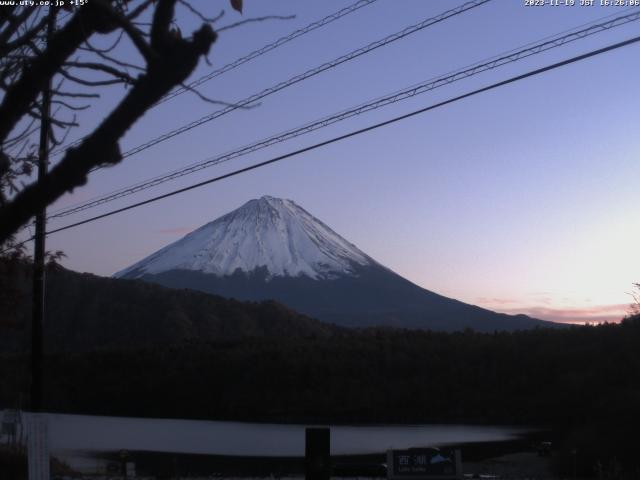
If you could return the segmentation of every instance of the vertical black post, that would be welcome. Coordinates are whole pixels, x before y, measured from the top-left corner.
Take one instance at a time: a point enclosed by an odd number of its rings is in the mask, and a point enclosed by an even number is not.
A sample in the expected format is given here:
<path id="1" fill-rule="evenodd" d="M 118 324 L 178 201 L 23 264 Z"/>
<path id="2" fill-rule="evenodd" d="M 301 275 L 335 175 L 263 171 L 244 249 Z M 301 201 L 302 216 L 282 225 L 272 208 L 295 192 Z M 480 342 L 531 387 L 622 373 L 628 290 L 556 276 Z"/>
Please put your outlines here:
<path id="1" fill-rule="evenodd" d="M 330 450 L 330 428 L 307 428 L 305 432 L 305 476 L 306 480 L 329 480 L 331 473 Z"/>
<path id="2" fill-rule="evenodd" d="M 121 470 L 121 475 L 123 476 L 124 480 L 127 480 L 127 463 L 130 457 L 129 451 L 125 450 L 120 450 L 119 454 L 121 465 L 120 464 Z"/>
<path id="3" fill-rule="evenodd" d="M 31 366 L 31 412 L 41 412 L 43 405 L 43 339 L 44 305 L 45 271 L 44 265 L 45 257 L 45 243 L 46 209 L 44 208 L 35 215 L 34 260 L 32 299 Z M 43 182 L 47 171 L 49 150 L 49 131 L 51 127 L 50 116 L 51 94 L 51 82 L 49 81 L 42 93 L 40 135 L 38 162 L 38 182 Z M 47 32 L 47 47 L 55 27 L 55 10 L 54 6 L 49 6 Z"/>

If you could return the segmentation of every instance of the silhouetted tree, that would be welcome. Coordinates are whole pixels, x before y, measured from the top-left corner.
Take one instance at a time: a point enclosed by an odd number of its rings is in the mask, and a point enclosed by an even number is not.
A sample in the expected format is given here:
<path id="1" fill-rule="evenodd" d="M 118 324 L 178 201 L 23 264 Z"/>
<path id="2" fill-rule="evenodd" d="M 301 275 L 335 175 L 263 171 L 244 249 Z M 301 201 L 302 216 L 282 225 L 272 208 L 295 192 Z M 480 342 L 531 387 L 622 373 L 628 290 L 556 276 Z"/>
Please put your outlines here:
<path id="1" fill-rule="evenodd" d="M 630 307 L 630 312 L 631 316 L 640 316 L 640 283 L 633 283 L 633 290 L 631 294 L 632 298 L 633 298 L 633 302 Z"/>
<path id="2" fill-rule="evenodd" d="M 146 111 L 173 88 L 183 83 L 210 49 L 217 36 L 212 25 L 220 16 L 209 18 L 193 8 L 187 0 L 92 0 L 65 13 L 55 7 L 3 6 L 0 12 L 0 85 L 3 95 L 0 105 L 0 245 L 8 246 L 14 234 L 38 211 L 87 181 L 87 175 L 94 167 L 117 164 L 122 159 L 118 143 L 121 138 L 142 116 Z M 40 95 L 51 81 L 53 95 L 50 136 L 53 145 L 60 144 L 65 131 L 76 124 L 73 112 L 86 107 L 73 102 L 98 96 L 96 89 L 82 92 L 67 88 L 67 84 L 98 89 L 108 85 L 125 84 L 128 88 L 123 98 L 83 140 L 67 150 L 41 182 L 29 182 L 37 154 L 33 139 L 43 114 L 39 107 Z M 138 65 L 113 53 L 113 48 L 97 48 L 91 42 L 93 38 L 113 34 L 117 43 L 130 41 L 143 61 Z M 174 24 L 177 7 L 183 8 L 185 13 L 195 15 L 203 22 L 201 27 L 185 38 Z M 66 15 L 59 28 L 46 40 L 49 15 Z M 230 0 L 232 7 L 241 11 L 243 0 Z"/>

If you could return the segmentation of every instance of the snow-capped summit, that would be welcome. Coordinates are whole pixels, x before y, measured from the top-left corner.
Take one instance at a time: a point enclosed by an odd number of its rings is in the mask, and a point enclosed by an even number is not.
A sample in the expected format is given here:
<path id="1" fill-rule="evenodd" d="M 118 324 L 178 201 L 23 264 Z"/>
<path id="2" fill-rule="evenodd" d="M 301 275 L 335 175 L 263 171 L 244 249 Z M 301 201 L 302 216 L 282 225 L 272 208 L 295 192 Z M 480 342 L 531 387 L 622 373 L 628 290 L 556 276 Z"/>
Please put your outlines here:
<path id="1" fill-rule="evenodd" d="M 323 223 L 292 201 L 266 196 L 248 202 L 239 208 L 201 227 L 128 268 L 117 273 L 118 277 L 139 279 L 172 288 L 196 290 L 225 297 L 251 301 L 276 300 L 299 312 L 320 320 L 350 327 L 388 326 L 440 330 L 459 330 L 470 327 L 480 331 L 510 330 L 549 325 L 545 322 L 521 315 L 513 316 L 497 313 L 445 297 L 416 285 L 375 261 Z"/>
<path id="2" fill-rule="evenodd" d="M 354 275 L 357 266 L 378 265 L 373 260 L 326 225 L 291 200 L 264 196 L 249 201 L 239 208 L 203 226 L 129 267 L 115 274 L 116 277 L 138 278 L 148 274 L 152 275 L 172 270 L 183 270 L 196 271 L 221 277 L 234 274 L 238 270 L 248 273 L 265 267 L 269 277 L 295 277 L 304 276 L 314 279 L 329 279 L 345 275 Z"/>

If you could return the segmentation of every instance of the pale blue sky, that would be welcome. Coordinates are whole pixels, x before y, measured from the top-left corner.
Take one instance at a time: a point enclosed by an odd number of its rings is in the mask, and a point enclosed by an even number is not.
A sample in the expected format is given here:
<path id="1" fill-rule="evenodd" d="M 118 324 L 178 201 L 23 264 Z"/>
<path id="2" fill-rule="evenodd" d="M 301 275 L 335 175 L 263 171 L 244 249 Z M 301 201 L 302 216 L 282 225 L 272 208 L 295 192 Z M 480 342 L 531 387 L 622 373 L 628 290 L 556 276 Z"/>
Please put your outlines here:
<path id="1" fill-rule="evenodd" d="M 541 318 L 575 320 L 617 318 L 624 312 L 632 282 L 640 280 L 638 207 L 640 200 L 638 79 L 640 46 L 636 45 L 477 96 L 379 130 L 207 187 L 52 236 L 47 245 L 67 252 L 66 267 L 107 276 L 251 199 L 267 194 L 292 199 L 374 258 L 419 285 L 445 295 L 498 310 L 530 312 Z M 125 160 L 124 164 L 94 173 L 88 185 L 54 205 L 54 210 L 235 148 L 584 23 L 625 10 L 619 7 L 524 7 L 524 0 L 496 0 L 271 96 L 257 109 L 235 112 Z M 202 86 L 203 94 L 233 102 L 389 34 L 462 3 L 454 0 L 381 0 Z M 639 21 L 380 110 L 123 200 L 50 224 L 52 228 L 226 172 L 442 100 L 516 74 L 639 34 Z M 245 17 L 273 14 L 296 14 L 295 20 L 256 23 L 223 33 L 209 56 L 215 68 L 353 2 L 335 1 L 245 1 Z M 150 112 L 123 140 L 123 151 L 219 108 L 186 93 Z M 123 93 L 119 86 L 109 91 L 84 118 L 83 128 L 90 128 Z M 228 2 L 194 1 L 213 14 Z M 183 33 L 197 27 L 191 17 L 181 15 Z M 192 78 L 197 78 L 213 68 L 202 63 Z M 241 18 L 234 12 L 229 12 L 220 25 Z"/>

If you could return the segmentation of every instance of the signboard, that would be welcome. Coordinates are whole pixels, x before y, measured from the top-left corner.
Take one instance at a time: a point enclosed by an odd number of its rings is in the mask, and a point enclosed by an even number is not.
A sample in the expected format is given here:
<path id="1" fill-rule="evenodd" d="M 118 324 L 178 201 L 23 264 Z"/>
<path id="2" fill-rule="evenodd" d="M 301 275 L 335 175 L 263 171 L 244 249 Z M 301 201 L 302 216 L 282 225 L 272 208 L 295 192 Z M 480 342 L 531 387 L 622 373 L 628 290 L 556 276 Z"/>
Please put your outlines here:
<path id="1" fill-rule="evenodd" d="M 135 463 L 133 462 L 127 462 L 125 466 L 126 474 L 126 478 L 135 478 L 136 476 L 136 472 Z"/>
<path id="2" fill-rule="evenodd" d="M 47 420 L 46 414 L 31 413 L 28 419 L 28 442 L 27 446 L 28 454 L 28 480 L 50 480 L 50 468 Z"/>
<path id="3" fill-rule="evenodd" d="M 389 450 L 387 453 L 387 475 L 388 479 L 398 480 L 403 479 L 428 479 L 455 480 L 463 478 L 460 451 L 451 449 L 421 448 L 401 450 Z"/>

